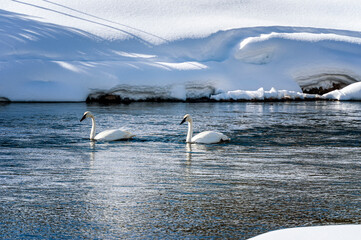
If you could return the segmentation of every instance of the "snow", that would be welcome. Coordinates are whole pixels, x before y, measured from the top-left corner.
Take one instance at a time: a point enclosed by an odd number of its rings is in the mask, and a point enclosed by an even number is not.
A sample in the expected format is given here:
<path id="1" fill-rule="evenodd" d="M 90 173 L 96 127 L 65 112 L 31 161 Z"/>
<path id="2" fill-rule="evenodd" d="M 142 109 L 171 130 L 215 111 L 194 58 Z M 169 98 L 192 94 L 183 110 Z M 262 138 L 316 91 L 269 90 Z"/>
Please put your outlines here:
<path id="1" fill-rule="evenodd" d="M 336 41 L 343 42 L 347 43 L 347 42 L 356 44 L 361 45 L 361 39 L 356 37 L 345 36 L 336 34 L 318 33 L 277 33 L 273 32 L 269 34 L 261 34 L 260 36 L 254 37 L 250 37 L 243 40 L 240 44 L 240 49 L 241 49 L 252 43 L 265 41 L 276 38 L 291 40 L 302 41 L 314 42 L 325 41 Z"/>
<path id="2" fill-rule="evenodd" d="M 306 227 L 292 228 L 274 231 L 269 232 L 249 239 L 250 240 L 290 240 L 288 239 L 297 240 L 337 240 L 341 239 L 346 240 L 356 240 L 360 238 L 361 232 L 361 225 L 332 225 L 328 226 L 322 226 Z"/>
<path id="3" fill-rule="evenodd" d="M 235 101 L 240 100 L 255 100 L 259 101 L 268 100 L 294 100 L 299 99 L 297 100 L 314 99 L 321 99 L 321 96 L 317 95 L 307 94 L 302 93 L 293 91 L 281 90 L 277 90 L 274 88 L 268 91 L 263 91 L 265 89 L 261 88 L 255 91 L 246 91 L 242 90 L 230 91 L 223 93 L 213 95 L 209 98 L 219 101 L 224 101 L 231 100 Z"/>
<path id="4" fill-rule="evenodd" d="M 346 100 L 361 100 L 361 5 L 358 0 L 305 0 L 301 1 L 261 0 L 246 1 L 242 0 L 148 0 L 105 0 L 71 0 L 2 0 L 0 4 L 0 101 L 84 101 L 89 94 L 96 95 L 110 93 L 129 99 L 140 100 L 149 98 L 180 99 L 207 97 L 215 101 L 240 100 L 311 99 Z M 267 233 L 253 239 L 353 239 L 361 234 L 360 225 L 333 226 L 288 229 Z M 329 88 L 336 84 L 348 86 L 321 96 L 302 93 L 302 89 L 307 90 L 319 87 Z"/>
<path id="5" fill-rule="evenodd" d="M 185 0 L 181 1 L 173 0 L 159 0 L 155 1 L 145 0 L 108 0 L 104 1 L 90 0 L 86 1 L 78 0 L 69 1 L 65 0 L 1 0 L 1 9 L 6 11 L 29 15 L 35 20 L 69 27 L 73 27 L 106 39 L 124 39 L 135 36 L 155 44 L 191 37 L 203 37 L 221 30 L 260 26 L 289 26 L 322 28 L 343 29 L 355 31 L 361 31 L 360 3 L 356 0 L 350 0 L 341 2 L 337 0 L 320 0 L 316 1 L 308 0 L 301 1 L 292 0 L 288 1 L 276 0 L 265 1 L 257 0 L 250 1 L 238 0 Z"/>
<path id="6" fill-rule="evenodd" d="M 301 91 L 322 87 L 327 90 L 335 85 L 345 86 L 361 81 L 361 14 L 361 6 L 357 0 L 343 1 L 281 1 L 277 0 L 265 1 L 221 0 L 177 1 L 109 0 L 105 1 L 57 0 L 5 0 L 0 2 L 0 97 L 16 101 L 84 101 L 89 94 L 115 94 L 127 99 L 140 100 L 149 98 L 158 99 L 180 99 L 205 97 L 217 100 L 317 99 L 321 96 L 305 94 Z M 350 91 L 346 89 L 325 95 L 321 99 L 359 100 L 358 89 Z"/>
<path id="7" fill-rule="evenodd" d="M 229 91 L 222 93 L 211 95 L 211 99 L 219 101 L 223 101 L 252 100 L 256 100 L 260 101 L 267 100 L 302 100 L 319 99 L 349 101 L 361 101 L 361 82 L 358 82 L 351 84 L 340 90 L 335 90 L 328 93 L 321 95 L 323 96 L 312 94 L 307 94 L 299 92 L 283 90 L 277 90 L 273 88 L 265 92 L 263 88 L 261 88 L 255 91 L 247 91 L 241 90 Z"/>
<path id="8" fill-rule="evenodd" d="M 351 100 L 355 100 L 360 101 L 361 99 L 361 82 L 357 82 L 357 83 L 352 84 L 340 90 L 335 90 L 331 92 L 327 93 L 323 95 L 323 98 L 327 99 L 336 100 L 346 100 L 350 101 Z"/>
<path id="9" fill-rule="evenodd" d="M 178 63 L 160 62 L 155 62 L 155 63 L 169 68 L 169 70 L 173 69 L 178 70 L 191 70 L 204 69 L 209 68 L 205 65 L 197 62 L 184 62 Z"/>

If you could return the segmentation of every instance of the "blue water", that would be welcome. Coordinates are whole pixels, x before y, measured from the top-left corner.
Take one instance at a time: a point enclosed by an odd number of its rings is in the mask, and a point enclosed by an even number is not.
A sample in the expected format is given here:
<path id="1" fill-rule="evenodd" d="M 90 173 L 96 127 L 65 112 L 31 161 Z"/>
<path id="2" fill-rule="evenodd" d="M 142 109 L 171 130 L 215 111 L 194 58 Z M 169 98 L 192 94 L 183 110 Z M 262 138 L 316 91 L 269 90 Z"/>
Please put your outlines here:
<path id="1" fill-rule="evenodd" d="M 88 105 L 84 103 L 33 104 L 12 104 L 0 105 L 0 239 L 113 239 L 228 238 L 245 239 L 268 231 L 287 227 L 336 224 L 361 223 L 361 103 L 347 102 L 321 102 L 232 103 L 134 103 L 127 105 Z M 185 140 L 187 125 L 178 125 L 186 113 L 192 113 L 195 131 L 216 130 L 223 132 L 232 139 L 229 143 L 210 145 L 186 145 Z M 91 124 L 89 119 L 80 123 L 80 119 L 85 111 L 92 111 L 96 118 L 98 131 L 120 127 L 127 128 L 137 135 L 133 140 L 104 143 L 88 141 Z"/>

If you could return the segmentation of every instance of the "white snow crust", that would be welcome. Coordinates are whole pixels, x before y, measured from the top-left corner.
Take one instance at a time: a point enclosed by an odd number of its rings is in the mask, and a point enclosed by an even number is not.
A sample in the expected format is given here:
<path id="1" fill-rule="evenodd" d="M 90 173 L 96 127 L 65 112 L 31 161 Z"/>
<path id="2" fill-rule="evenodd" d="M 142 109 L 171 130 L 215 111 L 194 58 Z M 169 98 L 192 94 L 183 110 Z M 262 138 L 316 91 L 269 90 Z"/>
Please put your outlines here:
<path id="1" fill-rule="evenodd" d="M 242 90 L 230 91 L 223 93 L 212 95 L 211 98 L 212 99 L 220 101 L 225 100 L 255 100 L 259 101 L 268 100 L 294 100 L 317 99 L 321 99 L 321 96 L 317 95 L 309 94 L 305 94 L 300 92 L 283 90 L 277 90 L 274 88 L 272 88 L 268 91 L 266 91 L 262 88 L 255 91 L 246 91 Z"/>
<path id="2" fill-rule="evenodd" d="M 59 0 L 2 0 L 0 6 L 0 97 L 16 101 L 84 101 L 88 95 L 97 92 L 111 92 L 126 98 L 137 100 L 149 98 L 180 99 L 207 97 L 215 100 L 312 99 L 320 96 L 303 94 L 301 89 L 329 88 L 340 83 L 344 86 L 359 82 L 361 77 L 361 6 L 357 0 L 343 1 L 281 1 L 275 0 L 265 1 L 221 0 L 177 1 L 109 0 L 105 1 Z M 353 89 L 326 94 L 323 98 L 339 100 L 359 100 L 360 91 Z"/>
<path id="3" fill-rule="evenodd" d="M 348 100 L 348 101 L 352 100 L 356 101 L 354 100 L 360 101 L 361 99 L 361 82 L 356 82 L 358 83 L 354 83 L 340 90 L 335 90 L 331 92 L 325 94 L 322 96 L 326 99 L 337 100 Z"/>
<path id="4" fill-rule="evenodd" d="M 269 232 L 249 239 L 250 240 L 302 240 L 341 240 L 339 239 L 346 240 L 358 240 L 361 235 L 361 225 L 330 225 L 328 226 L 322 226 L 306 227 L 292 228 L 274 231 Z"/>

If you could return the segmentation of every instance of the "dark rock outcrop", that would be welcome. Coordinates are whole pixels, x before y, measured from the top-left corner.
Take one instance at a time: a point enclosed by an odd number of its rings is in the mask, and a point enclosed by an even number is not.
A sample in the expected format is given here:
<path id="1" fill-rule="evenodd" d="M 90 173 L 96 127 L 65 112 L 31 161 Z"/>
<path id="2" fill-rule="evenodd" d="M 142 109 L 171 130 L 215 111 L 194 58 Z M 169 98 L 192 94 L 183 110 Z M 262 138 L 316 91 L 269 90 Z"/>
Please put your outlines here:
<path id="1" fill-rule="evenodd" d="M 317 94 L 322 95 L 337 89 L 341 89 L 353 83 L 360 81 L 360 77 L 354 75 L 350 73 L 339 72 L 331 73 L 321 72 L 316 74 L 297 77 L 296 76 L 295 81 L 299 84 L 301 88 L 304 93 L 313 94 Z"/>

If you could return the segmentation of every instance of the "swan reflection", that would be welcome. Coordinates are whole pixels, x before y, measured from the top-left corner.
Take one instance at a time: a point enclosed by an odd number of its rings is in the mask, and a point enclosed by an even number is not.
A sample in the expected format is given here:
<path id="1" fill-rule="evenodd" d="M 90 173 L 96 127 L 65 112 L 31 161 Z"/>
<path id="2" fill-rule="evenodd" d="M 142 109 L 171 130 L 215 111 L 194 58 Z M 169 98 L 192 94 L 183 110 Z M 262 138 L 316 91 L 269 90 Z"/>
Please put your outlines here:
<path id="1" fill-rule="evenodd" d="M 190 164 L 192 159 L 192 144 L 188 143 L 186 145 L 186 156 L 187 164 Z"/>

